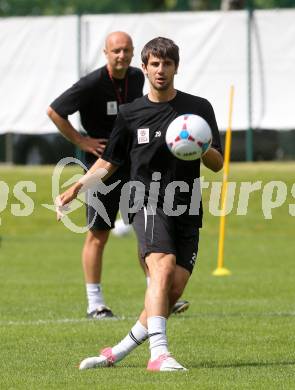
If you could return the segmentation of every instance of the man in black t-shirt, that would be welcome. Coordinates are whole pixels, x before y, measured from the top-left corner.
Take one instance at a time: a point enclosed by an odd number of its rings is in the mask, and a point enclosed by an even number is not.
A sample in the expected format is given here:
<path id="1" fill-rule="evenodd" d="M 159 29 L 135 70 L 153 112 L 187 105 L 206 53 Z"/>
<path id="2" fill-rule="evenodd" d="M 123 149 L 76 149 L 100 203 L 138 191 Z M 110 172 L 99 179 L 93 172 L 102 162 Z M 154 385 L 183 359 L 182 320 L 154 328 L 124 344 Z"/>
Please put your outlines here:
<path id="1" fill-rule="evenodd" d="M 136 184 L 136 192 L 132 191 L 131 203 L 133 214 L 133 225 L 136 232 L 141 252 L 149 269 L 150 275 L 150 282 L 145 295 L 144 309 L 129 333 L 115 346 L 102 350 L 99 356 L 84 359 L 78 368 L 82 369 L 111 366 L 121 360 L 140 344 L 149 338 L 151 357 L 146 368 L 150 371 L 178 371 L 187 370 L 174 359 L 168 351 L 168 343 L 166 333 L 166 324 L 173 305 L 182 294 L 195 265 L 198 250 L 199 230 L 202 224 L 202 208 L 200 202 L 195 202 L 195 192 L 199 193 L 200 160 L 190 161 L 179 160 L 170 153 L 165 141 L 165 134 L 170 123 L 178 116 L 187 113 L 199 115 L 209 123 L 212 133 L 212 146 L 202 157 L 202 161 L 205 166 L 216 172 L 222 168 L 223 160 L 219 134 L 212 106 L 207 100 L 175 90 L 174 85 L 174 77 L 178 68 L 179 58 L 178 47 L 170 39 L 158 37 L 147 43 L 142 51 L 143 70 L 149 80 L 150 88 L 148 95 L 137 99 L 132 103 L 121 107 L 109 142 L 102 156 L 86 175 L 57 198 L 58 208 L 58 215 L 62 216 L 63 207 L 77 197 L 78 193 L 86 189 L 99 179 L 112 175 L 120 166 L 124 166 L 130 159 L 130 178 Z"/>
<path id="2" fill-rule="evenodd" d="M 48 110 L 48 115 L 63 135 L 70 141 L 85 152 L 85 164 L 88 170 L 102 153 L 109 138 L 120 105 L 131 101 L 141 96 L 144 83 L 144 76 L 142 70 L 129 66 L 133 55 L 133 44 L 130 36 L 123 32 L 113 32 L 107 36 L 104 50 L 107 60 L 107 64 L 82 78 L 75 84 L 52 102 Z M 119 203 L 121 186 L 119 186 L 107 196 L 98 193 L 98 199 L 103 202 L 110 220 L 111 227 L 97 214 L 94 208 L 87 206 L 87 214 L 88 226 L 92 226 L 87 233 L 83 251 L 82 258 L 88 302 L 87 317 L 99 319 L 113 316 L 112 310 L 106 306 L 102 292 L 101 283 L 102 259 L 104 247 L 108 239 L 110 230 L 114 225 Z M 82 136 L 72 125 L 67 116 L 79 111 L 82 125 L 88 136 Z M 124 183 L 127 169 L 120 169 L 108 182 L 107 185 L 120 179 Z"/>

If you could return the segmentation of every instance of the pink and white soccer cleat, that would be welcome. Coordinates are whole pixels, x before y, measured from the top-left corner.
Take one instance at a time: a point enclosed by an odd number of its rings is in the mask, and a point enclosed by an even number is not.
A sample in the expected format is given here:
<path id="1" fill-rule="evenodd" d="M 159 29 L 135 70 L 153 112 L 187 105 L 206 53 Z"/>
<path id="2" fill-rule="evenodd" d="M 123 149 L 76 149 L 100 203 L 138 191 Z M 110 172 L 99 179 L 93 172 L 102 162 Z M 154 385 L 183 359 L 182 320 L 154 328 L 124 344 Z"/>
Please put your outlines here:
<path id="1" fill-rule="evenodd" d="M 187 371 L 187 369 L 178 363 L 170 354 L 171 353 L 167 353 L 161 355 L 156 359 L 152 361 L 150 360 L 148 363 L 147 370 L 150 371 Z"/>
<path id="2" fill-rule="evenodd" d="M 106 348 L 101 351 L 99 356 L 90 357 L 85 359 L 80 363 L 79 368 L 81 370 L 82 370 L 101 367 L 109 367 L 113 366 L 116 360 L 115 356 L 112 353 L 112 349 L 110 348 Z"/>

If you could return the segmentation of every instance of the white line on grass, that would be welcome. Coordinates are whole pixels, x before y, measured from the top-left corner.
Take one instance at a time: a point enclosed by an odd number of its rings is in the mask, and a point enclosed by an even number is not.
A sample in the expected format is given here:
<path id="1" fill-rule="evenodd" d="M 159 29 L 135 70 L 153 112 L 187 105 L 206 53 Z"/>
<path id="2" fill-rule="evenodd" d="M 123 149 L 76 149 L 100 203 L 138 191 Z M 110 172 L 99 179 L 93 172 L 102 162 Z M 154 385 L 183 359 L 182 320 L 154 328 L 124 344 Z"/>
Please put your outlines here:
<path id="1" fill-rule="evenodd" d="M 110 318 L 99 320 L 83 318 L 73 319 L 75 318 L 55 319 L 43 319 L 27 321 L 0 321 L 0 326 L 36 326 L 52 324 L 62 324 L 85 323 L 93 323 L 97 321 L 117 321 L 134 320 L 138 317 L 134 316 L 119 316 L 121 317 Z M 268 312 L 263 313 L 204 313 L 192 315 L 187 314 L 183 315 L 172 316 L 175 318 L 187 319 L 196 318 L 228 318 L 235 317 L 248 318 L 271 317 L 295 317 L 295 312 Z"/>
<path id="2" fill-rule="evenodd" d="M 43 320 L 41 319 L 33 321 L 0 321 L 0 326 L 13 326 L 26 325 L 24 326 L 31 325 L 42 325 L 55 324 L 80 323 L 93 322 L 98 320 L 90 320 L 86 318 L 74 319 L 68 318 L 64 318 L 66 319 L 53 319 Z M 99 320 L 100 321 L 115 321 L 131 319 L 135 319 L 137 317 L 118 317 L 114 318 L 111 318 Z"/>

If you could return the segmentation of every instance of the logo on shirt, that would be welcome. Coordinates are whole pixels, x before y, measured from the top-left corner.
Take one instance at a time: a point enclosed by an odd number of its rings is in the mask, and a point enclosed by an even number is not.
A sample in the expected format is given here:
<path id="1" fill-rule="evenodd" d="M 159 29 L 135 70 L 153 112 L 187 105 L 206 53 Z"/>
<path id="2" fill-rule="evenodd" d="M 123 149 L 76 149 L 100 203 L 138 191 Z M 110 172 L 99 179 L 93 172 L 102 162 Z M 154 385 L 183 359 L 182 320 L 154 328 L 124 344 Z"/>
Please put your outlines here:
<path id="1" fill-rule="evenodd" d="M 138 129 L 137 132 L 138 144 L 142 144 L 149 143 L 149 128 L 144 128 L 142 129 Z"/>
<path id="2" fill-rule="evenodd" d="M 155 134 L 155 138 L 157 138 L 161 137 L 161 131 L 156 131 Z"/>
<path id="3" fill-rule="evenodd" d="M 108 101 L 107 104 L 107 115 L 117 115 L 118 112 L 117 103 L 116 101 Z"/>

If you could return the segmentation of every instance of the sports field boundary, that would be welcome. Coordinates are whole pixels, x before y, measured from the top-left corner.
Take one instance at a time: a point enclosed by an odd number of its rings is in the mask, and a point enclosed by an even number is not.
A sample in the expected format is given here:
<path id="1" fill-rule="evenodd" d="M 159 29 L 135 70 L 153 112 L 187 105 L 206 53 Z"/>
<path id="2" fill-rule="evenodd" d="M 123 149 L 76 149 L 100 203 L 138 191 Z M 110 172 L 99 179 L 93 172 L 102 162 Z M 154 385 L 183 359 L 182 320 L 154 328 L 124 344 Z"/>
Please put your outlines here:
<path id="1" fill-rule="evenodd" d="M 98 322 L 129 321 L 138 319 L 136 316 L 119 316 L 119 317 L 106 319 L 97 321 L 98 320 L 90 320 L 86 318 L 75 318 L 53 319 L 41 319 L 30 321 L 0 321 L 0 327 L 11 326 L 34 326 L 54 324 L 66 324 L 81 323 Z M 198 318 L 228 318 L 235 317 L 245 318 L 282 317 L 295 317 L 295 311 L 293 312 L 276 312 L 254 313 L 205 313 L 193 315 L 187 315 L 183 318 L 189 319 Z M 183 316 L 174 316 L 171 318 L 177 318 L 181 319 Z"/>

